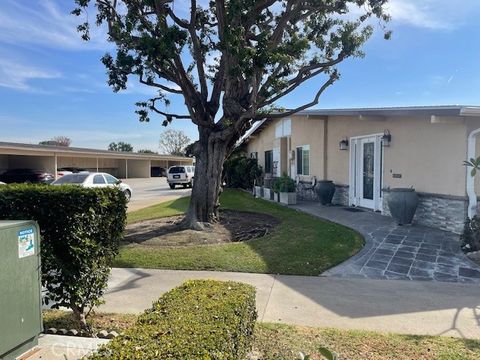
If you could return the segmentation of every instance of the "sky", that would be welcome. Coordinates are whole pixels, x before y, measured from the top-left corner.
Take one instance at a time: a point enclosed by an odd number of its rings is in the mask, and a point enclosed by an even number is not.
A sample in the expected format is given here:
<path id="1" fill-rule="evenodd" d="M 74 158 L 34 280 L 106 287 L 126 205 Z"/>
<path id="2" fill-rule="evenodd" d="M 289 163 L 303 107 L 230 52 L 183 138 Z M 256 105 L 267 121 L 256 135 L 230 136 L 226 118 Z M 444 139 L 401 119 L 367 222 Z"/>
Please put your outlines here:
<path id="1" fill-rule="evenodd" d="M 105 29 L 95 29 L 91 42 L 83 42 L 75 29 L 80 19 L 70 15 L 74 0 L 0 0 L 0 141 L 35 143 L 60 135 L 71 137 L 72 146 L 106 149 L 109 143 L 121 141 L 132 143 L 135 150 L 146 149 L 158 151 L 159 134 L 166 129 L 161 124 L 162 119 L 153 117 L 151 123 L 140 123 L 134 111 L 136 102 L 148 99 L 155 92 L 132 79 L 127 90 L 119 93 L 113 93 L 106 83 L 107 76 L 100 59 L 105 53 L 113 50 L 112 44 L 107 43 Z M 455 104 L 480 105 L 480 0 L 389 0 L 388 10 L 393 20 L 387 25 L 393 32 L 392 40 L 384 41 L 382 31 L 377 31 L 364 48 L 366 55 L 363 59 L 349 59 L 340 65 L 341 79 L 324 93 L 317 108 L 432 105 L 451 105 Z M 318 89 L 320 78 L 306 83 L 291 95 L 276 104 L 286 108 L 302 105 L 305 99 L 311 99 Z M 192 140 L 197 138 L 197 129 L 188 121 L 180 120 L 172 123 L 171 128 L 185 131 Z M 185 113 L 182 99 L 176 98 L 168 110 Z M 181 7 L 187 0 L 175 0 Z"/>

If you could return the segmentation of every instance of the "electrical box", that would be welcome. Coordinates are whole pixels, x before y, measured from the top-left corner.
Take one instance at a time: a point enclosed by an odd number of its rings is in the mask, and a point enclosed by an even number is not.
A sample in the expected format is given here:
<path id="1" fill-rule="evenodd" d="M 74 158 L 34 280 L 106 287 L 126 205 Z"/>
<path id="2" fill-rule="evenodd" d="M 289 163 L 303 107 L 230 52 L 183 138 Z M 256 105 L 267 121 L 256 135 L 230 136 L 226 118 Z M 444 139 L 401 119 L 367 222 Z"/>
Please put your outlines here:
<path id="1" fill-rule="evenodd" d="M 40 233 L 37 223 L 32 221 L 0 221 L 0 359 L 5 360 L 13 359 L 35 347 L 38 343 L 38 336 L 43 330 L 41 314 L 41 290 L 40 245 Z"/>

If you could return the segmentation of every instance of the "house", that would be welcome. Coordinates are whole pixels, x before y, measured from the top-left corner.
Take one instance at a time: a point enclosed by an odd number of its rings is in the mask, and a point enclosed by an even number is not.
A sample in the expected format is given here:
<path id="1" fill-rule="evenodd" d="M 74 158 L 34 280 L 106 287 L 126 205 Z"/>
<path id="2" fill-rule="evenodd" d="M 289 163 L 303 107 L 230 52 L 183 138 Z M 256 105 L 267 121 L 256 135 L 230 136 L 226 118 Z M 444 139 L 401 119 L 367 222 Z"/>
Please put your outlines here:
<path id="1" fill-rule="evenodd" d="M 386 201 L 389 188 L 414 187 L 420 198 L 414 222 L 458 233 L 462 231 L 465 219 L 474 215 L 478 206 L 475 188 L 480 189 L 480 179 L 470 177 L 470 170 L 463 165 L 464 160 L 480 155 L 480 141 L 475 140 L 480 131 L 480 106 L 431 106 L 425 107 L 360 108 L 356 109 L 323 109 L 302 111 L 288 117 L 277 119 L 265 119 L 255 124 L 243 138 L 249 155 L 258 159 L 266 174 L 279 176 L 285 173 L 299 181 L 297 191 L 300 198 L 317 200 L 317 193 L 311 190 L 312 179 L 335 181 L 336 189 L 334 203 L 349 206 L 357 206 L 390 215 Z"/>

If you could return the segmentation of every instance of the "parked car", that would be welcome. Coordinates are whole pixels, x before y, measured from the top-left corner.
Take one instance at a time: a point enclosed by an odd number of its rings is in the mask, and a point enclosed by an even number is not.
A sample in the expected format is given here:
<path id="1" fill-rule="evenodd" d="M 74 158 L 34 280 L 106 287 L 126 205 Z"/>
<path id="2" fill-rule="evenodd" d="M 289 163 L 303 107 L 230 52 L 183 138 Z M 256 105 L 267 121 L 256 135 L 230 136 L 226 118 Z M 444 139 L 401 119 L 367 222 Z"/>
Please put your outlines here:
<path id="1" fill-rule="evenodd" d="M 81 186 L 90 188 L 101 187 L 117 187 L 124 193 L 128 200 L 130 200 L 132 194 L 132 190 L 130 186 L 122 182 L 122 181 L 107 173 L 99 173 L 79 172 L 65 175 L 53 182 L 52 185 L 59 186 L 57 185 L 74 184 Z"/>
<path id="2" fill-rule="evenodd" d="M 0 185 L 6 185 L 6 183 L 2 182 L 0 182 Z"/>
<path id="3" fill-rule="evenodd" d="M 54 179 L 54 175 L 45 171 L 28 169 L 12 169 L 7 171 L 0 175 L 0 181 L 7 183 L 51 183 Z"/>
<path id="4" fill-rule="evenodd" d="M 168 169 L 167 177 L 167 181 L 171 189 L 174 189 L 176 185 L 182 185 L 185 189 L 187 186 L 192 187 L 194 180 L 194 176 L 195 166 L 173 166 Z"/>

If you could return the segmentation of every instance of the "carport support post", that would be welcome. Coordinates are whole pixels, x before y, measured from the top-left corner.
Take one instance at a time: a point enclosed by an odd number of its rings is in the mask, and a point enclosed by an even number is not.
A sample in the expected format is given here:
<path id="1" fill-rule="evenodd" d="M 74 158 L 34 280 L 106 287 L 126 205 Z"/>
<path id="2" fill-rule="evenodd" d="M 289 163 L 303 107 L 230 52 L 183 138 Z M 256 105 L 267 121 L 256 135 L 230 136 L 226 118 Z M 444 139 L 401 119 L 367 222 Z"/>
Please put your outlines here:
<path id="1" fill-rule="evenodd" d="M 128 159 L 125 159 L 125 179 L 128 179 Z"/>
<path id="2" fill-rule="evenodd" d="M 96 172 L 99 172 L 99 160 L 97 156 L 96 161 Z"/>
<path id="3" fill-rule="evenodd" d="M 57 180 L 58 176 L 57 170 L 58 168 L 58 162 L 57 155 L 58 154 L 54 153 L 54 179 Z"/>

